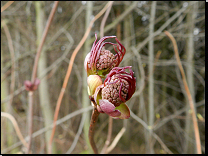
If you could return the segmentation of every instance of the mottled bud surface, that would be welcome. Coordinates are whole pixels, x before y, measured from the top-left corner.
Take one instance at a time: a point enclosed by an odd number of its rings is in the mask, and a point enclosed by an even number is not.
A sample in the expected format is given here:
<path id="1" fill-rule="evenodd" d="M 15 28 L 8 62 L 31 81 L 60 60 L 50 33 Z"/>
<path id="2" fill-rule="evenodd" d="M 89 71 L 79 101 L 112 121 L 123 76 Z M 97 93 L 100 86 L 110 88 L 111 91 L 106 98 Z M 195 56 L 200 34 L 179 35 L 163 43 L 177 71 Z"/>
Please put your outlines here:
<path id="1" fill-rule="evenodd" d="M 116 37 L 117 36 L 106 36 L 102 38 L 97 42 L 97 35 L 95 34 L 96 39 L 91 49 L 90 53 L 88 53 L 85 59 L 84 64 L 85 70 L 87 71 L 87 75 L 98 75 L 102 77 L 102 78 L 107 74 L 115 67 L 117 67 L 122 60 L 125 54 L 126 50 L 125 48 Z M 110 51 L 109 50 L 105 50 L 105 45 L 108 44 L 113 45 L 115 53 L 116 53 L 115 55 Z M 115 38 L 117 44 L 109 42 L 103 42 L 107 39 L 111 39 L 109 38 Z"/>
<path id="2" fill-rule="evenodd" d="M 98 70 L 103 70 L 107 69 L 111 70 L 114 66 L 115 68 L 116 63 L 115 60 L 116 60 L 113 54 L 114 53 L 112 53 L 108 50 L 106 50 L 102 49 L 100 55 L 99 59 L 97 61 L 96 66 Z"/>
<path id="3" fill-rule="evenodd" d="M 111 82 L 107 82 L 105 87 L 102 90 L 102 99 L 106 99 L 107 100 L 113 104 L 114 104 L 115 107 L 119 106 L 120 104 L 126 101 L 129 87 L 129 85 L 127 81 L 123 79 L 117 77 L 117 75 L 113 75 L 110 81 Z M 125 98 L 125 101 L 121 101 L 123 100 L 120 98 L 121 95 L 124 100 Z M 119 97 L 119 93 L 120 91 L 120 95 Z"/>

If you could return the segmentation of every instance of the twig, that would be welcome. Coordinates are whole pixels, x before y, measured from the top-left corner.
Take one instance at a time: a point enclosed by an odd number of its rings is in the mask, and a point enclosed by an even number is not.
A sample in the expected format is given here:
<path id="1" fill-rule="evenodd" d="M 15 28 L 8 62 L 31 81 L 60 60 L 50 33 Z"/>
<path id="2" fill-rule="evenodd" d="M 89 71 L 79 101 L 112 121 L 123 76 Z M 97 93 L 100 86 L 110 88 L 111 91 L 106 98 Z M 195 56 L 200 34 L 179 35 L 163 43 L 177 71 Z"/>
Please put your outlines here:
<path id="1" fill-rule="evenodd" d="M 119 17 L 114 20 L 114 22 L 106 26 L 104 30 L 104 33 L 108 31 L 113 28 L 115 28 L 116 25 L 123 20 L 124 20 L 125 17 L 137 7 L 137 3 L 139 2 L 136 1 L 132 3 L 125 11 L 125 12 L 122 13 Z M 99 37 L 99 34 L 98 35 Z"/>
<path id="2" fill-rule="evenodd" d="M 11 78 L 10 93 L 11 97 L 9 107 L 10 105 L 11 106 L 13 99 L 14 95 L 13 92 L 14 94 L 15 82 L 15 72 L 14 74 L 15 70 L 14 72 L 15 66 L 15 57 L 13 45 L 12 39 L 8 28 L 5 21 L 1 22 L 3 23 L 3 27 L 8 41 L 8 45 L 10 53 L 12 65 L 11 70 Z M 10 111 L 10 107 L 9 108 Z"/>
<path id="3" fill-rule="evenodd" d="M 94 108 L 92 106 L 88 106 L 88 107 L 80 109 L 69 114 L 62 118 L 58 120 L 57 119 L 56 125 L 59 125 L 64 122 L 78 115 L 88 111 L 90 111 Z M 34 138 L 49 130 L 53 128 L 54 124 L 53 126 L 53 122 L 51 125 L 43 128 L 37 131 L 32 134 L 32 138 Z M 18 147 L 18 146 L 22 145 L 22 142 L 18 142 L 14 144 L 6 149 L 4 149 L 0 152 L 5 153 L 6 153 L 13 149 Z M 29 140 L 28 137 L 29 136 L 25 137 L 26 142 L 27 141 Z"/>
<path id="4" fill-rule="evenodd" d="M 165 124 L 176 117 L 177 116 L 183 113 L 189 109 L 185 107 L 183 108 L 179 110 L 178 110 L 173 114 L 164 118 L 165 119 L 161 119 L 161 121 L 155 125 L 154 130 L 156 131 L 157 130 Z M 205 100 L 203 100 L 201 101 L 197 103 L 196 102 L 196 107 L 198 107 L 205 104 Z"/>
<path id="5" fill-rule="evenodd" d="M 117 135 L 110 146 L 107 148 L 106 153 L 108 153 L 112 151 L 122 136 L 126 130 L 124 126 Z"/>
<path id="6" fill-rule="evenodd" d="M 109 116 L 109 120 L 108 131 L 107 139 L 103 148 L 104 149 L 102 149 L 100 154 L 105 154 L 108 146 L 110 143 L 112 132 L 113 118 Z"/>
<path id="7" fill-rule="evenodd" d="M 133 118 L 141 124 L 142 124 L 143 127 L 149 131 L 151 135 L 153 135 L 154 138 L 160 143 L 163 148 L 168 154 L 172 154 L 172 153 L 168 148 L 156 134 L 152 131 L 150 131 L 150 129 L 146 123 L 140 118 L 136 115 L 130 110 L 131 116 Z"/>
<path id="8" fill-rule="evenodd" d="M 2 12 L 10 6 L 14 1 L 10 1 L 8 2 L 3 6 L 1 8 L 1 12 Z"/>
<path id="9" fill-rule="evenodd" d="M 32 139 L 32 135 L 33 131 L 32 132 L 33 124 L 33 106 L 32 108 L 33 100 L 33 91 L 29 91 L 28 94 L 29 101 L 29 105 L 28 112 L 29 112 L 28 119 L 28 133 L 29 137 L 28 146 L 26 154 L 29 154 L 31 146 Z"/>
<path id="10" fill-rule="evenodd" d="M 39 77 L 40 79 L 44 77 L 49 71 L 55 68 L 58 68 L 59 67 L 61 62 L 65 59 L 67 55 L 70 51 L 74 43 L 74 39 L 72 37 L 69 32 L 67 32 L 65 28 L 63 28 L 59 30 L 60 33 L 64 33 L 70 42 L 69 42 L 68 46 L 67 46 L 65 51 L 62 55 L 43 71 Z"/>
<path id="11" fill-rule="evenodd" d="M 12 123 L 17 134 L 17 135 L 22 143 L 27 149 L 28 147 L 28 145 L 23 136 L 17 123 L 17 122 L 14 117 L 10 114 L 5 112 L 1 112 L 1 116 L 4 117 L 8 118 Z"/>
<path id="12" fill-rule="evenodd" d="M 71 146 L 67 152 L 65 153 L 67 154 L 71 154 L 71 153 L 74 149 L 78 141 L 78 140 L 83 128 L 85 119 L 86 119 L 86 113 L 84 113 L 83 112 L 81 121 L 79 127 L 79 128 L 73 142 Z"/>
<path id="13" fill-rule="evenodd" d="M 38 62 L 42 48 L 46 38 L 47 34 L 53 18 L 59 1 L 55 1 L 54 4 L 54 5 L 49 16 L 46 26 L 44 30 L 43 35 L 41 39 L 40 43 L 38 47 L 36 56 L 35 61 L 33 68 L 32 78 L 31 80 L 33 83 L 36 77 L 37 71 Z"/>
<path id="14" fill-rule="evenodd" d="M 138 61 L 141 74 L 140 86 L 140 89 L 137 91 L 136 91 L 132 97 L 134 97 L 140 95 L 140 94 L 143 90 L 145 86 L 146 85 L 144 81 L 145 77 L 145 74 L 144 69 L 142 65 L 142 62 L 141 57 L 139 53 L 133 45 L 131 48 L 133 52 L 137 57 L 137 59 Z M 161 53 L 161 51 L 158 51 L 154 60 L 154 65 L 152 70 L 152 74 L 154 72 L 156 63 L 157 63 Z M 146 79 L 148 80 L 149 79 L 149 75 L 151 74 L 147 75 Z"/>
<path id="15" fill-rule="evenodd" d="M 49 48 L 54 41 L 58 38 L 58 35 L 59 37 L 62 32 L 63 34 L 63 30 L 67 30 L 73 22 L 77 19 L 80 14 L 81 12 L 82 14 L 82 10 L 83 11 L 85 7 L 83 6 L 81 6 L 73 15 L 69 21 L 60 29 L 54 34 L 56 35 L 53 35 L 49 41 L 47 43 L 46 48 Z M 68 34 L 68 31 L 67 32 Z"/>
<path id="16" fill-rule="evenodd" d="M 47 22 L 46 26 L 44 30 L 43 35 L 41 39 L 40 43 L 37 50 L 35 61 L 34 63 L 32 76 L 31 81 L 33 83 L 35 82 L 37 71 L 38 62 L 43 45 L 45 41 L 46 37 L 48 31 L 53 18 L 57 7 L 58 5 L 58 1 L 55 1 L 54 3 L 54 7 L 52 9 Z M 29 117 L 28 121 L 29 135 L 29 139 L 27 153 L 29 153 L 31 145 L 32 137 L 33 114 L 33 91 L 29 91 L 28 95 L 29 97 Z"/>
<path id="17" fill-rule="evenodd" d="M 112 4 L 111 2 L 107 10 L 106 11 L 106 12 L 102 20 L 100 28 L 100 37 L 101 39 L 104 35 L 104 28 L 106 21 L 111 9 L 113 2 L 112 0 Z"/>
<path id="18" fill-rule="evenodd" d="M 95 144 L 94 139 L 95 125 L 96 125 L 99 114 L 100 114 L 97 109 L 95 105 L 94 107 L 91 118 L 90 122 L 89 133 L 89 140 L 92 148 L 95 154 L 98 154 L 98 150 Z"/>
<path id="19" fill-rule="evenodd" d="M 160 34 L 161 34 L 161 33 L 169 24 L 183 13 L 187 8 L 182 8 L 179 10 L 165 22 L 161 27 L 150 36 L 149 36 L 144 40 L 140 43 L 139 43 L 137 47 L 136 47 L 139 52 L 149 41 L 150 40 L 154 37 L 155 37 Z"/>
<path id="20" fill-rule="evenodd" d="M 141 76 L 139 86 L 139 90 L 134 93 L 132 97 L 134 97 L 140 95 L 143 90 L 145 86 L 145 80 L 144 82 L 145 78 L 145 74 L 144 67 L 143 66 L 141 57 L 139 53 L 135 47 L 133 45 L 131 48 L 134 54 L 135 54 L 137 58 L 137 63 L 138 61 Z"/>
<path id="21" fill-rule="evenodd" d="M 184 85 L 188 98 L 190 106 L 192 113 L 192 118 L 194 127 L 196 143 L 197 151 L 198 154 L 201 154 L 201 145 L 199 132 L 197 120 L 196 116 L 196 112 L 195 112 L 193 100 L 188 86 L 187 83 L 185 74 L 182 66 L 178 52 L 178 49 L 177 44 L 175 39 L 172 35 L 172 34 L 167 31 L 165 31 L 165 33 L 171 40 L 173 44 L 174 48 L 174 50 L 176 58 L 179 68 L 181 72 L 182 77 Z"/>
<path id="22" fill-rule="evenodd" d="M 161 51 L 159 50 L 156 55 L 155 58 L 154 62 L 153 71 L 154 73 L 155 68 L 161 54 Z"/>
<path id="23" fill-rule="evenodd" d="M 57 119 L 56 125 L 59 125 L 64 122 L 82 113 L 92 110 L 93 108 L 92 106 L 88 106 L 88 107 L 80 109 L 69 114 L 62 118 L 58 120 Z M 158 127 L 154 127 L 154 130 L 156 130 L 163 125 L 172 119 L 181 114 L 187 110 L 187 108 L 183 108 L 179 110 L 174 114 L 169 116 L 164 119 L 162 119 L 156 126 Z M 48 130 L 53 128 L 53 124 L 49 125 L 51 126 L 45 127 L 37 131 L 32 134 L 32 138 L 34 138 L 40 135 Z M 19 142 L 18 142 L 14 144 L 6 149 L 2 150 L 1 152 L 4 154 L 17 147 L 23 144 L 22 143 L 21 141 Z M 202 100 L 196 104 L 196 107 L 199 107 L 205 104 L 205 100 Z M 28 140 L 28 136 L 26 137 L 25 138 L 26 142 Z M 134 117 L 136 116 L 134 113 L 133 115 L 135 115 Z M 135 118 L 133 119 L 137 120 Z"/>
<path id="24" fill-rule="evenodd" d="M 54 126 L 52 131 L 51 136 L 49 143 L 49 153 L 51 153 L 51 147 L 53 139 L 55 132 L 56 126 L 55 124 L 58 117 L 58 115 L 61 103 L 65 90 L 66 87 L 70 76 L 74 60 L 78 52 L 84 43 L 87 38 L 87 36 L 88 36 L 94 22 L 106 11 L 109 6 L 111 2 L 108 2 L 104 8 L 98 13 L 90 23 L 88 28 L 85 33 L 82 39 L 79 43 L 74 51 L 73 51 L 70 61 L 67 71 L 62 88 L 57 101 L 54 117 Z"/>

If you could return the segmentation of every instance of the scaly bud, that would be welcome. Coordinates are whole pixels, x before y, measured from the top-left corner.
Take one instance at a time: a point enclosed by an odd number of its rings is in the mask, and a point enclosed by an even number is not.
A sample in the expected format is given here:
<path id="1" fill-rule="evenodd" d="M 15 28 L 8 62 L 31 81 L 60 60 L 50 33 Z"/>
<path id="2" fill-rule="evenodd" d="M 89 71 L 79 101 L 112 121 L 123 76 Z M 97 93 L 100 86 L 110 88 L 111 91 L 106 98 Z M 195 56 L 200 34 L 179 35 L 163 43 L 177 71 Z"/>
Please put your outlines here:
<path id="1" fill-rule="evenodd" d="M 102 77 L 103 77 L 110 72 L 113 68 L 118 66 L 122 60 L 125 54 L 126 50 L 124 46 L 120 43 L 116 37 L 117 36 L 106 36 L 102 38 L 96 43 L 97 39 L 97 35 L 95 34 L 96 39 L 94 43 L 93 44 L 91 51 L 87 55 L 84 62 L 84 66 L 88 76 L 91 75 L 98 75 Z M 110 44 L 114 46 L 114 49 L 116 53 L 115 55 L 108 50 L 105 50 L 104 46 L 106 45 L 104 44 Z M 109 42 L 103 42 L 107 39 L 109 39 L 110 38 L 116 38 L 114 39 L 116 40 L 118 44 L 113 43 Z M 115 49 L 117 48 L 117 50 Z M 116 48 L 115 47 L 116 45 Z"/>
<path id="2" fill-rule="evenodd" d="M 94 95 L 94 93 L 97 87 L 102 84 L 102 78 L 101 80 L 100 76 L 96 75 L 89 75 L 87 79 L 88 89 L 88 93 L 90 96 Z"/>
<path id="3" fill-rule="evenodd" d="M 126 66 L 128 67 L 114 67 L 107 76 L 105 80 L 103 85 L 101 85 L 96 89 L 94 97 L 95 101 L 96 102 L 98 111 L 102 113 L 105 113 L 117 119 L 128 119 L 130 116 L 130 112 L 128 106 L 124 103 L 127 101 L 131 98 L 135 91 L 136 85 L 136 81 L 134 76 L 133 75 L 133 71 L 131 70 L 131 66 Z M 129 69 L 130 74 L 124 70 Z"/>
<path id="4" fill-rule="evenodd" d="M 24 85 L 26 90 L 28 91 L 32 91 L 37 90 L 38 86 L 40 83 L 40 79 L 36 78 L 33 84 L 32 82 L 28 80 L 24 81 Z"/>

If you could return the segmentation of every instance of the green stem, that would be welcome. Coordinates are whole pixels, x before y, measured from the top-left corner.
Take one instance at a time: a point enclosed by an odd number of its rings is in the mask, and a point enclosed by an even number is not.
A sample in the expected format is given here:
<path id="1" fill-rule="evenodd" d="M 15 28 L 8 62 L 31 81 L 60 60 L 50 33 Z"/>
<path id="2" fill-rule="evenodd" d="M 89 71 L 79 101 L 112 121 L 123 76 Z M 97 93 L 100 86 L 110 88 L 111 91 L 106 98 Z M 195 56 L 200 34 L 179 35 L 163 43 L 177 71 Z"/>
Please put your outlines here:
<path id="1" fill-rule="evenodd" d="M 98 150 L 95 144 L 94 139 L 94 135 L 95 127 L 99 114 L 100 114 L 97 109 L 95 105 L 94 107 L 91 118 L 89 130 L 89 140 L 92 148 L 95 154 L 98 154 Z"/>

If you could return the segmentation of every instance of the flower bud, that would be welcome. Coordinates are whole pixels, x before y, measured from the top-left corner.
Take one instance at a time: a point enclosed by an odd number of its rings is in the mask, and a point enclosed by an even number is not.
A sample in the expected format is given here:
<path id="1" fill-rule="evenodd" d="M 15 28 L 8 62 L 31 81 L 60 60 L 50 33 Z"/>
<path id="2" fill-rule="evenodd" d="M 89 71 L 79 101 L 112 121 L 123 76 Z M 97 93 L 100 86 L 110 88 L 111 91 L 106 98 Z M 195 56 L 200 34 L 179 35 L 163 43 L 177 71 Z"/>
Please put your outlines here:
<path id="1" fill-rule="evenodd" d="M 84 66 L 88 76 L 91 75 L 98 75 L 102 77 L 103 77 L 110 72 L 113 68 L 118 66 L 122 60 L 125 54 L 126 50 L 124 46 L 120 43 L 116 37 L 117 36 L 106 36 L 102 38 L 96 43 L 97 39 L 97 35 L 95 34 L 96 39 L 92 46 L 91 50 L 87 55 L 84 62 Z M 111 51 L 105 49 L 104 47 L 106 44 L 110 44 L 114 46 L 114 51 L 116 52 L 115 56 Z M 107 39 L 109 39 L 110 38 L 115 38 L 118 44 L 113 43 L 109 42 L 103 42 Z"/>
<path id="2" fill-rule="evenodd" d="M 40 83 L 40 79 L 36 78 L 33 84 L 31 81 L 27 80 L 24 82 L 25 89 L 28 91 L 33 91 L 37 90 L 38 87 Z"/>
<path id="3" fill-rule="evenodd" d="M 87 79 L 88 89 L 88 93 L 90 96 L 94 95 L 96 88 L 102 84 L 102 78 L 101 80 L 100 76 L 96 75 L 89 75 Z"/>
<path id="4" fill-rule="evenodd" d="M 98 111 L 102 113 L 105 113 L 111 116 L 116 119 L 128 119 L 130 116 L 130 112 L 128 106 L 124 103 L 127 101 L 131 98 L 135 91 L 136 87 L 136 83 L 135 78 L 131 69 L 131 65 L 126 67 L 114 67 L 107 76 L 103 84 L 96 89 L 94 97 L 95 101 L 96 102 Z M 129 72 L 124 71 L 128 68 Z"/>

